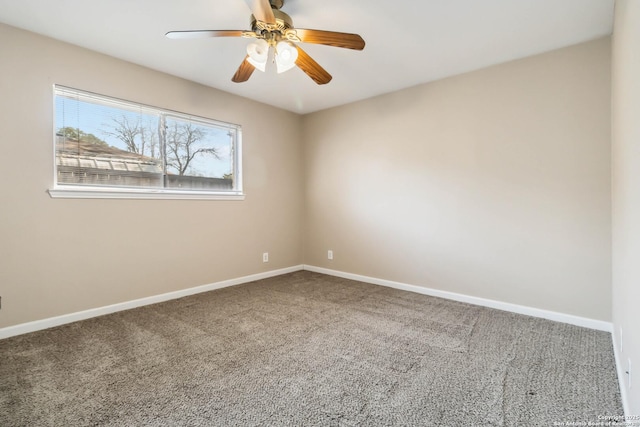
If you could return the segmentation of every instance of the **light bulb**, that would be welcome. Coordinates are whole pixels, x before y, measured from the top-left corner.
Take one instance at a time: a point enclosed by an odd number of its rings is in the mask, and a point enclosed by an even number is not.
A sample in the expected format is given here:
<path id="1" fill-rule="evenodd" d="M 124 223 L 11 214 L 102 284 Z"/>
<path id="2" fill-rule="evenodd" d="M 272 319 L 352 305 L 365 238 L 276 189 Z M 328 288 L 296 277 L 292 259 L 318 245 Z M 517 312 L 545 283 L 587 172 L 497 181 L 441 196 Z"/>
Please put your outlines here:
<path id="1" fill-rule="evenodd" d="M 277 72 L 280 73 L 287 71 L 294 67 L 298 56 L 298 51 L 294 44 L 288 41 L 280 41 L 276 46 L 276 60 Z"/>
<path id="2" fill-rule="evenodd" d="M 256 68 L 261 71 L 264 72 L 266 68 L 266 64 L 268 59 L 269 47 L 268 43 L 263 39 L 259 39 L 254 42 L 250 43 L 247 47 L 247 52 L 248 56 L 247 61 Z"/>

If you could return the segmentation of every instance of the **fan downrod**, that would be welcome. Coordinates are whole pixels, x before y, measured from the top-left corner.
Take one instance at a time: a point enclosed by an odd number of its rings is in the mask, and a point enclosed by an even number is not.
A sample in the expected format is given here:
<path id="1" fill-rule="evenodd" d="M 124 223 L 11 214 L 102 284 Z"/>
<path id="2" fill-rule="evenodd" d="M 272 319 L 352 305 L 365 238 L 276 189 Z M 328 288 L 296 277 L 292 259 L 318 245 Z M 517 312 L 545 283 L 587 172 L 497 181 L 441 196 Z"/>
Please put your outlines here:
<path id="1" fill-rule="evenodd" d="M 272 9 L 279 10 L 283 6 L 284 2 L 284 0 L 269 0 L 271 5 Z"/>

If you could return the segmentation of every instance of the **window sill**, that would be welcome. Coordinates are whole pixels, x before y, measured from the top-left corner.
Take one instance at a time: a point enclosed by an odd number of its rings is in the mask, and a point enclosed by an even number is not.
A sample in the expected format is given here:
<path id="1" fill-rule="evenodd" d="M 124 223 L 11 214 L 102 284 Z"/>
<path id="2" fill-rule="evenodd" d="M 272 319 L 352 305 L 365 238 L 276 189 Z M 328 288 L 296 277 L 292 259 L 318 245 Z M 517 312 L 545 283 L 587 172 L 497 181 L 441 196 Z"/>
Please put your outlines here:
<path id="1" fill-rule="evenodd" d="M 244 200 L 245 196 L 242 192 L 215 192 L 193 191 L 167 190 L 133 189 L 108 189 L 92 187 L 84 187 L 82 188 L 59 188 L 49 189 L 48 192 L 51 198 L 93 199 L 157 199 L 180 200 Z"/>

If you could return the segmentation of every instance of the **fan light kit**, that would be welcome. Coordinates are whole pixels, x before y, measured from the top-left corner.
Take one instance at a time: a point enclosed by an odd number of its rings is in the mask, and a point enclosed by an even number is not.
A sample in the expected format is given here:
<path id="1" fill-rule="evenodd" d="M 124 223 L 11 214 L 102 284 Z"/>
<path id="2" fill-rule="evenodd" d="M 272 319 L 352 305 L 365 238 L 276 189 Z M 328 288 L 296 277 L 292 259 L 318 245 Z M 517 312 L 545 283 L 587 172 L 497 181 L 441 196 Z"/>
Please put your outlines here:
<path id="1" fill-rule="evenodd" d="M 311 43 L 358 50 L 364 49 L 365 43 L 361 36 L 354 34 L 329 31 L 305 29 L 294 29 L 291 17 L 280 10 L 285 0 L 246 0 L 249 4 L 253 13 L 251 17 L 251 31 L 235 30 L 201 30 L 171 31 L 165 34 L 170 39 L 185 39 L 209 37 L 242 37 L 256 39 L 247 46 L 245 58 L 231 80 L 237 83 L 247 81 L 255 69 L 265 72 L 269 59 L 271 48 L 273 48 L 273 58 L 278 74 L 297 66 L 318 84 L 327 84 L 333 77 L 295 43 Z"/>

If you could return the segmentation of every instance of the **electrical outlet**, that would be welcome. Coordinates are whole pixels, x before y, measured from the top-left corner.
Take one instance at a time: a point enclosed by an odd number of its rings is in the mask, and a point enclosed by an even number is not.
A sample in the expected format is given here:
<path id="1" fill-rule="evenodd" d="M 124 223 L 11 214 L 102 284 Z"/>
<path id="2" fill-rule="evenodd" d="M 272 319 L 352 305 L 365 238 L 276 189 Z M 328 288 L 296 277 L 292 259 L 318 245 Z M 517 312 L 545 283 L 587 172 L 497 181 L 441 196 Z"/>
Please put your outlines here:
<path id="1" fill-rule="evenodd" d="M 265 263 L 269 261 L 269 254 L 270 253 L 266 252 L 264 253 L 263 254 L 263 262 Z"/>
<path id="2" fill-rule="evenodd" d="M 333 260 L 333 252 L 332 250 L 328 250 L 327 256 L 329 260 Z"/>

